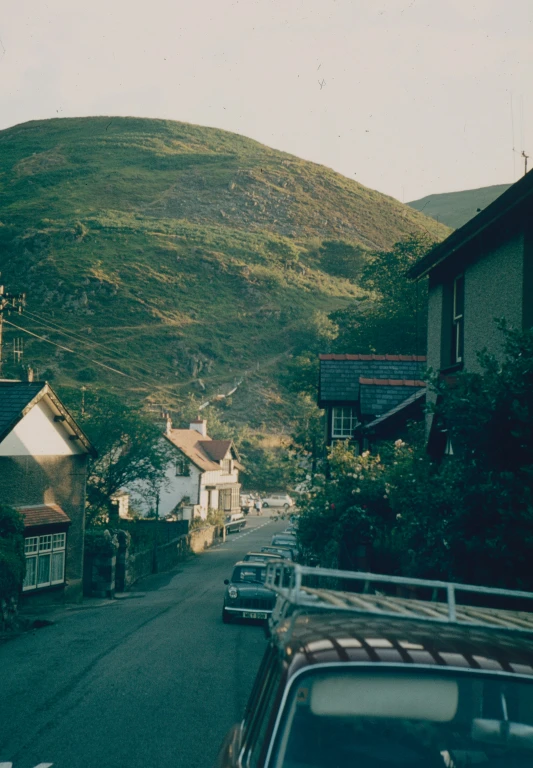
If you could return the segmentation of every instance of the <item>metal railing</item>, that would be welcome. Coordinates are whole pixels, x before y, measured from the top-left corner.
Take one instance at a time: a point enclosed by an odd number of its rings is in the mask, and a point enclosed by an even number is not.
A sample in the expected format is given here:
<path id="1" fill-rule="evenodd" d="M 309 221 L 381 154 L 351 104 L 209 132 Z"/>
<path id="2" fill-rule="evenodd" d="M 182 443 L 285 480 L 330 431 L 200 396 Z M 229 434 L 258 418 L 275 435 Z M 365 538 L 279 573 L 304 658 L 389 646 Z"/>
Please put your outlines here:
<path id="1" fill-rule="evenodd" d="M 331 610 L 419 619 L 429 621 L 485 626 L 533 632 L 533 602 L 527 610 L 517 610 L 487 605 L 491 597 L 497 602 L 504 598 L 515 601 L 533 601 L 533 593 L 529 592 L 449 582 L 335 569 L 315 568 L 288 563 L 272 563 L 267 565 L 266 585 L 295 608 L 314 611 Z M 430 592 L 430 598 L 402 597 L 372 590 L 372 585 L 377 585 L 422 590 L 426 593 Z M 457 593 L 482 596 L 481 605 L 458 603 Z M 362 591 L 351 590 L 349 584 L 342 590 L 342 581 L 362 583 Z M 446 601 L 437 601 L 438 592 L 444 592 Z M 326 580 L 327 587 L 312 586 L 321 580 Z"/>

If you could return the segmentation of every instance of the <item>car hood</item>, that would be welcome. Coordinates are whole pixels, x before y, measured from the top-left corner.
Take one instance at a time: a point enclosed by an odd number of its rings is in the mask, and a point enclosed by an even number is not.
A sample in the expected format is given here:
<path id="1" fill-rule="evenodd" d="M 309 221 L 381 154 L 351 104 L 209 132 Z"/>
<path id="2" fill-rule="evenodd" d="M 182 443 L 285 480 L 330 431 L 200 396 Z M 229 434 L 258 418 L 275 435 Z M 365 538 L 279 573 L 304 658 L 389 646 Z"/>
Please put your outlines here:
<path id="1" fill-rule="evenodd" d="M 258 584 L 244 583 L 231 583 L 227 588 L 226 592 L 231 587 L 237 588 L 239 592 L 239 597 L 259 597 L 266 598 L 264 597 L 274 598 L 275 596 L 271 590 L 264 586 Z"/>

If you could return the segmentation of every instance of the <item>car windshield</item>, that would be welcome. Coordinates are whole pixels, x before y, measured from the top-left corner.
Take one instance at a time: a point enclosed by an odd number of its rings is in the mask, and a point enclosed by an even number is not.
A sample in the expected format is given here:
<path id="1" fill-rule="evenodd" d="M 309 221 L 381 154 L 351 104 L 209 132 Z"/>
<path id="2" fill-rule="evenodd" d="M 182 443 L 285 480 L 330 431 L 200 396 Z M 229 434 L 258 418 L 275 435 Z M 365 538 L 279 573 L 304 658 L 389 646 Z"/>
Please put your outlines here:
<path id="1" fill-rule="evenodd" d="M 342 671 L 337 669 L 305 673 L 295 681 L 289 695 L 274 750 L 274 759 L 268 764 L 280 768 L 453 768 L 478 765 L 482 768 L 522 768 L 533 765 L 533 682 L 513 679 L 511 675 L 490 675 L 412 670 Z"/>
<path id="2" fill-rule="evenodd" d="M 275 554 L 261 553 L 256 554 L 247 554 L 243 559 L 247 561 L 253 560 L 261 562 L 267 562 L 273 560 L 280 559 L 280 556 Z"/>
<path id="3" fill-rule="evenodd" d="M 252 565 L 248 566 L 238 566 L 234 568 L 231 581 L 234 583 L 250 582 L 251 583 L 264 583 L 266 576 L 266 568 L 263 566 L 257 566 Z"/>
<path id="4" fill-rule="evenodd" d="M 275 545 L 278 544 L 284 544 L 291 545 L 291 546 L 296 544 L 296 538 L 291 536 L 275 536 L 272 543 Z"/>

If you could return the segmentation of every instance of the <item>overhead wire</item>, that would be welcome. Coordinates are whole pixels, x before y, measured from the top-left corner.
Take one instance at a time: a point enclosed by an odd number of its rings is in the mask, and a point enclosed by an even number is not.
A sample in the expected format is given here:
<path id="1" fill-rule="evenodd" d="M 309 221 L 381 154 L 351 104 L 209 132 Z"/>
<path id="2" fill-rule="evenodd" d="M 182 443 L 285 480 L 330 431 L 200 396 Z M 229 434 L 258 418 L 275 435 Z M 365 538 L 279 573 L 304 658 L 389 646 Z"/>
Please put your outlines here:
<path id="1" fill-rule="evenodd" d="M 82 343 L 91 348 L 99 347 L 110 352 L 114 355 L 122 358 L 130 363 L 132 362 L 132 358 L 131 354 L 125 355 L 124 352 L 117 350 L 94 340 L 89 340 L 63 328 L 56 323 L 42 319 L 34 313 L 24 310 L 24 316 L 29 316 L 28 319 L 45 327 L 57 333 L 70 337 L 76 341 Z M 149 371 L 137 365 L 139 371 L 146 375 L 152 375 Z"/>
<path id="2" fill-rule="evenodd" d="M 101 362 L 71 348 L 53 341 L 45 337 L 35 333 L 4 318 L 5 323 L 40 340 L 50 344 L 70 353 L 74 354 L 112 372 L 137 382 L 144 387 L 150 390 L 154 390 L 163 392 L 168 395 L 169 393 L 175 395 L 175 390 L 178 385 L 170 385 L 158 384 L 152 381 L 149 382 L 131 374 L 126 373 L 118 369 Z"/>
<path id="3" fill-rule="evenodd" d="M 93 359 L 84 354 L 71 349 L 70 348 L 52 341 L 10 321 L 4 318 L 4 323 L 11 326 L 40 340 L 53 345 L 63 350 L 88 360 L 93 363 L 109 370 L 122 376 L 134 379 L 137 377 L 132 376 L 110 366 Z"/>

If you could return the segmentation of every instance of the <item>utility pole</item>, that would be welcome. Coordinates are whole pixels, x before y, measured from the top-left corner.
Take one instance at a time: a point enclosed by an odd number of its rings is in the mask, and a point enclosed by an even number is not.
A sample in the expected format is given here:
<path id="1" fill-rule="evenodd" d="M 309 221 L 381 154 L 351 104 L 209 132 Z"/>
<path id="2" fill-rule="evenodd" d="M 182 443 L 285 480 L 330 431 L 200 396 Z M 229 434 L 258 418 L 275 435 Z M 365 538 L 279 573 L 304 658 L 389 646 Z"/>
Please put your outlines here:
<path id="1" fill-rule="evenodd" d="M 524 171 L 524 175 L 526 175 L 528 171 L 528 161 L 529 157 L 525 152 L 525 150 L 523 150 L 521 154 L 524 159 L 525 170 Z"/>
<path id="2" fill-rule="evenodd" d="M 0 378 L 2 373 L 2 369 L 3 357 L 2 353 L 3 345 L 3 327 L 4 315 L 13 312 L 22 313 L 22 310 L 25 303 L 25 294 L 13 294 L 5 291 L 5 286 L 0 285 Z"/>

